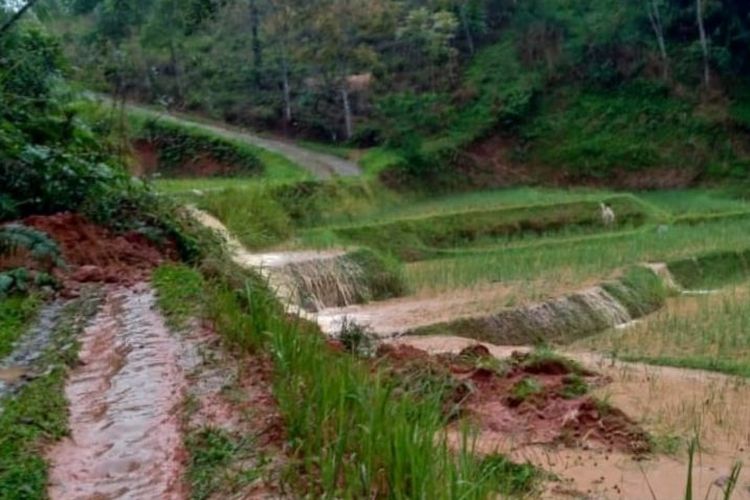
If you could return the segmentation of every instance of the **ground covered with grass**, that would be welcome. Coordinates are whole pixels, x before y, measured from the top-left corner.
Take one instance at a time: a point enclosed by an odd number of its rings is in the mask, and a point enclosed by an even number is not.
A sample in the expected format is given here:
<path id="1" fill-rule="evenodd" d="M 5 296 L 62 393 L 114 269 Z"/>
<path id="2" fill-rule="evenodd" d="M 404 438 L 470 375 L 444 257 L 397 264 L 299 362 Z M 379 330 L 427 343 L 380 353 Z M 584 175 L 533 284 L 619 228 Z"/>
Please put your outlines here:
<path id="1" fill-rule="evenodd" d="M 11 352 L 14 342 L 22 335 L 29 324 L 35 317 L 41 302 L 40 299 L 34 296 L 15 296 L 10 298 L 0 299 L 0 359 Z"/>
<path id="2" fill-rule="evenodd" d="M 0 398 L 0 499 L 46 498 L 48 464 L 44 456 L 46 447 L 67 435 L 67 402 L 63 391 L 68 368 L 73 367 L 77 360 L 77 344 L 75 339 L 97 307 L 97 296 L 87 296 L 69 303 L 61 312 L 60 319 L 55 327 L 50 347 L 43 352 L 38 364 L 41 374 L 34 378 L 12 397 Z"/>

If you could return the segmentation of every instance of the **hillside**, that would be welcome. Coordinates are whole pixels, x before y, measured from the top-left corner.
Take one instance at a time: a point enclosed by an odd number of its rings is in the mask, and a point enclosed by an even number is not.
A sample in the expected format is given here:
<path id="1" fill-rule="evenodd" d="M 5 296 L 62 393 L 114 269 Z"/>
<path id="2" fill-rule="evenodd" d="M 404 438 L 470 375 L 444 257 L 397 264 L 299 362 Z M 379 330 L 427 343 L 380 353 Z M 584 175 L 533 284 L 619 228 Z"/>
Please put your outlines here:
<path id="1" fill-rule="evenodd" d="M 745 179 L 750 163 L 747 147 L 750 101 L 747 79 L 750 69 L 745 42 L 750 33 L 750 7 L 740 0 L 652 0 L 637 3 L 608 0 L 533 1 L 489 0 L 402 3 L 389 0 L 344 2 L 333 0 L 315 2 L 275 1 L 228 2 L 159 0 L 155 2 L 96 0 L 63 3 L 50 0 L 38 16 L 63 38 L 75 78 L 91 88 L 239 124 L 294 136 L 367 147 L 378 146 L 362 160 L 377 170 L 390 169 L 384 178 L 391 183 L 495 186 L 530 182 L 615 184 L 630 187 L 667 187 L 725 178 Z"/>

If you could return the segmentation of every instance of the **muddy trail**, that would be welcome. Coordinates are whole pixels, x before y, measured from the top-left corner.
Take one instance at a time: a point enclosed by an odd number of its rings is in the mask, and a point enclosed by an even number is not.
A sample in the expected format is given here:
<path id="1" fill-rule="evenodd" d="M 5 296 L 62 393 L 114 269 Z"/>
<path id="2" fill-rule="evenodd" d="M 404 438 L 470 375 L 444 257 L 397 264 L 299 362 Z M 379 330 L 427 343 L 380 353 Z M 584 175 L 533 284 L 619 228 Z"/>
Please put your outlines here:
<path id="1" fill-rule="evenodd" d="M 70 374 L 65 391 L 69 406 L 70 438 L 59 443 L 49 451 L 50 473 L 50 497 L 54 499 L 79 498 L 183 498 L 185 493 L 182 484 L 184 457 L 178 410 L 184 388 L 184 379 L 177 362 L 179 346 L 154 308 L 154 293 L 145 284 L 130 290 L 115 286 L 107 291 L 103 307 L 83 333 L 79 355 L 80 365 Z"/>
<path id="2" fill-rule="evenodd" d="M 358 176 L 362 174 L 361 169 L 355 162 L 327 154 L 309 150 L 292 142 L 254 134 L 246 130 L 226 125 L 212 124 L 196 120 L 188 115 L 182 114 L 169 114 L 146 107 L 130 103 L 128 107 L 153 118 L 186 126 L 198 128 L 229 139 L 236 140 L 282 155 L 301 167 L 307 170 L 316 177 L 324 179 L 334 176 Z M 103 96 L 96 97 L 106 103 L 111 103 L 110 99 Z"/>
<path id="3" fill-rule="evenodd" d="M 549 482 L 541 496 L 545 498 L 662 499 L 685 498 L 688 465 L 683 441 L 695 437 L 702 444 L 693 464 L 693 498 L 724 499 L 722 489 L 735 462 L 750 462 L 750 385 L 745 380 L 701 371 L 619 362 L 586 352 L 565 352 L 565 356 L 580 363 L 583 368 L 596 376 L 587 378 L 593 401 L 606 402 L 607 411 L 601 406 L 574 405 L 575 400 L 534 406 L 538 411 L 512 414 L 506 402 L 486 397 L 470 403 L 479 431 L 475 448 L 481 453 L 503 452 L 518 462 L 528 462 L 556 475 L 558 480 Z M 458 337 L 425 336 L 396 338 L 389 343 L 395 349 L 410 349 L 440 357 L 478 349 L 476 341 Z M 649 447 L 640 451 L 623 445 L 624 428 L 607 428 L 606 415 L 622 415 L 649 434 L 646 441 L 634 441 Z M 481 344 L 481 349 L 503 363 L 533 351 L 529 348 Z M 733 499 L 750 499 L 750 473 L 743 468 Z M 560 417 L 566 422 L 596 422 L 593 427 L 563 432 L 567 424 L 553 425 Z M 561 415 L 555 407 L 561 404 L 573 410 Z M 550 384 L 550 376 L 548 372 L 541 377 L 542 386 Z M 575 440 L 575 446 L 565 445 L 567 440 Z"/>

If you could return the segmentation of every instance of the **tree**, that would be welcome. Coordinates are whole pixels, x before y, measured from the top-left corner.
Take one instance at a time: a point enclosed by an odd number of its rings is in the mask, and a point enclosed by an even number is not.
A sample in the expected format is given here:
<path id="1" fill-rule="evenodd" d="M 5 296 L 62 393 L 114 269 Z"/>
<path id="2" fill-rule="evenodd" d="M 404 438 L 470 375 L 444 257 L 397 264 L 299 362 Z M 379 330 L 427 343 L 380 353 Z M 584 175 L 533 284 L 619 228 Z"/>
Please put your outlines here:
<path id="1" fill-rule="evenodd" d="M 708 88 L 710 84 L 710 73 L 709 50 L 708 40 L 704 24 L 704 17 L 703 0 L 696 0 L 696 11 L 697 23 L 699 31 L 699 38 L 703 56 L 703 79 L 705 87 Z"/>
<path id="2" fill-rule="evenodd" d="M 7 20 L 0 26 L 0 37 L 11 28 L 15 23 L 19 21 L 24 14 L 31 9 L 38 0 L 30 0 L 23 5 Z"/>
<path id="3" fill-rule="evenodd" d="M 669 58 L 667 53 L 664 30 L 660 9 L 661 0 L 646 0 L 646 7 L 648 14 L 650 24 L 656 38 L 662 62 L 662 76 L 665 81 L 669 79 Z"/>
<path id="4" fill-rule="evenodd" d="M 340 105 L 344 136 L 348 141 L 354 134 L 353 111 L 349 81 L 349 77 L 358 72 L 370 71 L 377 65 L 379 57 L 375 47 L 382 23 L 391 4 L 386 0 L 324 0 L 313 4 L 308 4 L 303 13 L 308 24 L 302 50 L 297 54 L 304 61 L 309 61 L 315 70 L 315 78 L 321 83 L 323 88 L 338 96 Z"/>
<path id="5" fill-rule="evenodd" d="M 416 67 L 422 67 L 426 62 L 430 83 L 430 88 L 436 89 L 438 77 L 436 70 L 437 67 L 448 68 L 447 76 L 451 77 L 455 64 L 456 50 L 451 44 L 455 36 L 459 23 L 451 12 L 442 9 L 432 13 L 425 6 L 410 11 L 396 33 L 397 37 L 407 43 L 411 49 Z"/>

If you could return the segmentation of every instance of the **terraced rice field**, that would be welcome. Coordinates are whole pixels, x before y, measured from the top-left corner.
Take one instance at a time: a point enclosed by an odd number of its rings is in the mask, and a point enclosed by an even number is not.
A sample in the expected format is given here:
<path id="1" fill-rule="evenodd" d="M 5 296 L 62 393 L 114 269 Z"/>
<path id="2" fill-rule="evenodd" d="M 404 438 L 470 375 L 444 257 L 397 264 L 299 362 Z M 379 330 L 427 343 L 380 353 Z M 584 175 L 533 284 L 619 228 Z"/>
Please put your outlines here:
<path id="1" fill-rule="evenodd" d="M 386 300 L 354 301 L 307 312 L 331 338 L 342 338 L 355 328 L 388 344 L 414 347 L 434 353 L 459 351 L 477 340 L 490 341 L 490 351 L 502 361 L 514 350 L 526 350 L 545 343 L 607 373 L 616 383 L 596 392 L 625 406 L 650 434 L 654 456 L 640 471 L 632 467 L 627 454 L 616 456 L 617 466 L 601 469 L 591 465 L 606 458 L 594 452 L 558 450 L 549 468 L 567 479 L 599 469 L 602 475 L 570 483 L 602 494 L 604 498 L 632 498 L 652 491 L 637 479 L 651 478 L 661 499 L 684 493 L 684 480 L 660 483 L 655 477 L 687 470 L 686 443 L 700 436 L 704 461 L 694 488 L 702 494 L 720 495 L 721 471 L 730 472 L 734 459 L 743 460 L 750 441 L 735 431 L 747 423 L 741 415 L 716 417 L 732 410 L 730 405 L 747 386 L 743 378 L 750 375 L 750 327 L 745 280 L 750 274 L 750 203 L 724 192 L 704 190 L 636 194 L 586 190 L 565 191 L 528 188 L 426 199 L 410 198 L 382 199 L 374 192 L 346 210 L 330 213 L 318 206 L 319 216 L 304 221 L 289 214 L 287 234 L 267 247 L 266 255 L 291 255 L 301 249 L 333 249 L 341 254 L 363 246 L 373 249 L 387 265 L 381 272 L 395 274 L 403 285 Z M 695 395 L 674 401 L 688 416 L 679 423 L 652 418 L 657 411 L 649 395 L 633 383 L 641 369 L 651 385 L 678 386 L 695 376 L 706 392 L 721 384 L 723 396 L 691 410 Z M 310 275 L 297 282 L 309 294 L 322 287 L 337 286 L 346 281 Z M 520 445 L 527 453 L 510 453 L 545 468 L 539 447 Z M 605 227 L 600 217 L 599 202 L 610 204 L 618 217 L 614 227 Z M 738 499 L 750 495 L 748 478 L 742 473 L 735 494 Z M 480 430 L 480 447 L 492 448 L 493 437 Z M 694 372 L 649 368 L 649 364 L 703 370 Z M 512 330 L 514 348 L 501 347 L 509 338 L 499 331 Z M 716 438 L 722 419 L 733 431 Z M 714 379 L 706 372 L 721 372 L 731 377 Z M 242 222 L 234 220 L 232 230 L 242 230 Z M 210 204 L 198 197 L 195 202 L 210 209 Z M 709 416 L 719 418 L 719 423 L 708 424 Z M 688 419 L 695 424 L 692 431 L 684 424 Z M 366 273 L 365 280 L 378 280 Z"/>

